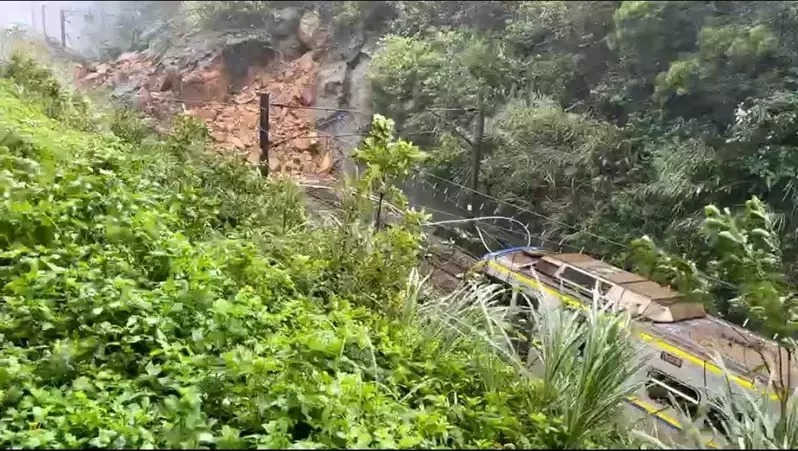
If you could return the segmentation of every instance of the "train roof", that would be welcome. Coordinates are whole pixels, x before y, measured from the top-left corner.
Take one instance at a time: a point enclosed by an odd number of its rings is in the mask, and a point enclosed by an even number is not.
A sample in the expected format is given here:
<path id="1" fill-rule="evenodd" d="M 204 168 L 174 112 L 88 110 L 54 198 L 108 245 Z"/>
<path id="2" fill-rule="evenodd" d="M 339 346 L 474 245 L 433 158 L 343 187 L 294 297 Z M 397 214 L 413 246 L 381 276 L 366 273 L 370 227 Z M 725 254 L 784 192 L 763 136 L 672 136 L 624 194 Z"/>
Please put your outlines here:
<path id="1" fill-rule="evenodd" d="M 544 255 L 541 259 L 557 266 L 565 264 L 578 269 L 596 278 L 612 283 L 663 306 L 670 306 L 678 302 L 685 303 L 683 296 L 675 290 L 652 281 L 640 275 L 623 270 L 585 254 L 571 253 L 555 254 Z M 696 314 L 695 309 L 691 309 L 694 317 Z M 702 305 L 700 313 L 704 313 Z"/>

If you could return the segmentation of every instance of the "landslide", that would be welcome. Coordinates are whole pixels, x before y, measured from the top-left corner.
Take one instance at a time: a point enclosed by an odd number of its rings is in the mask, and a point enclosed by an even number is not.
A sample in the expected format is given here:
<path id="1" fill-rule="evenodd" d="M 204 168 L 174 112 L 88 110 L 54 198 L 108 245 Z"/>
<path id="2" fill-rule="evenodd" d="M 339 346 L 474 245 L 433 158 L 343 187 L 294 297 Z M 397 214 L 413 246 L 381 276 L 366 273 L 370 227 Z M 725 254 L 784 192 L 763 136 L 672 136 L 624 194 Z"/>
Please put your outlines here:
<path id="1" fill-rule="evenodd" d="M 259 160 L 259 93 L 270 93 L 272 102 L 301 106 L 310 106 L 316 103 L 316 85 L 326 83 L 318 78 L 326 53 L 327 35 L 318 20 L 313 21 L 295 12 L 273 34 L 263 31 L 194 32 L 177 37 L 174 44 L 163 53 L 152 50 L 124 53 L 114 61 L 76 65 L 76 82 L 83 88 L 101 88 L 115 98 L 146 113 L 162 127 L 166 127 L 175 114 L 184 111 L 202 120 L 221 149 L 239 153 L 253 164 Z M 284 144 L 272 146 L 269 153 L 270 173 L 292 176 L 324 176 L 331 173 L 334 163 L 333 142 L 318 132 L 317 115 L 313 110 L 273 107 L 270 111 L 270 140 L 276 144 L 286 140 Z"/>

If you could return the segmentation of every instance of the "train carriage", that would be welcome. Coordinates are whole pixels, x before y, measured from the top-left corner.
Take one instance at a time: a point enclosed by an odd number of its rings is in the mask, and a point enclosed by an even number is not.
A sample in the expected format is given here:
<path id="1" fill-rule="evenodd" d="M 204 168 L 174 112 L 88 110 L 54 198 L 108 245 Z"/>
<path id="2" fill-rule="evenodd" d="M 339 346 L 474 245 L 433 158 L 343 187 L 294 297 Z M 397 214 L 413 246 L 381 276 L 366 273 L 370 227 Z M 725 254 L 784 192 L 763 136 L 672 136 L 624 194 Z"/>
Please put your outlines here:
<path id="1" fill-rule="evenodd" d="M 641 342 L 650 356 L 639 377 L 645 378 L 645 388 L 628 400 L 630 404 L 649 413 L 672 428 L 682 429 L 677 408 L 696 414 L 700 404 L 726 393 L 729 386 L 736 396 L 744 393 L 768 396 L 775 406 L 779 398 L 772 392 L 764 392 L 770 380 L 780 375 L 766 373 L 763 356 L 775 374 L 778 358 L 790 365 L 782 365 L 782 379 L 795 388 L 790 376 L 796 366 L 787 357 L 786 351 L 774 342 L 708 314 L 700 303 L 691 302 L 675 291 L 635 274 L 580 253 L 553 253 L 529 247 L 502 250 L 485 255 L 479 265 L 480 272 L 496 281 L 517 287 L 548 307 L 567 306 L 573 308 L 587 308 L 595 299 L 609 312 L 629 312 L 632 317 L 633 336 Z M 703 429 L 720 414 L 710 409 L 707 413 L 694 418 L 696 427 Z M 720 355 L 729 375 L 729 385 L 722 368 L 715 363 L 713 355 Z"/>

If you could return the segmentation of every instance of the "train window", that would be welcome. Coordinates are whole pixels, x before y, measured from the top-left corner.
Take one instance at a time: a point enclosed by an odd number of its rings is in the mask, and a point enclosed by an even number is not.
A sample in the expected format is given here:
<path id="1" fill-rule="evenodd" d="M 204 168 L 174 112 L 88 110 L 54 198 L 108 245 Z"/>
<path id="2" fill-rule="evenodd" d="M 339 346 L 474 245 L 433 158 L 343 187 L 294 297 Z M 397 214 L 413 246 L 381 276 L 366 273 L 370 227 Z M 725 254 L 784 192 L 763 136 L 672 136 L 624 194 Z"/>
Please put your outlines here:
<path id="1" fill-rule="evenodd" d="M 724 423 L 728 423 L 728 418 L 725 413 L 713 406 L 709 408 L 709 409 L 705 418 L 705 424 L 712 427 L 728 438 L 730 438 L 729 432 L 724 424 Z M 743 422 L 744 415 L 740 412 L 734 412 L 738 422 Z"/>
<path id="2" fill-rule="evenodd" d="M 565 267 L 560 276 L 562 280 L 589 292 L 592 292 L 596 283 L 596 279 L 589 275 L 570 267 Z"/>
<path id="3" fill-rule="evenodd" d="M 543 274 L 553 277 L 556 273 L 559 267 L 551 263 L 544 260 L 540 260 L 535 264 L 534 269 Z"/>
<path id="4" fill-rule="evenodd" d="M 599 303 L 602 308 L 604 308 L 609 304 L 613 304 L 613 300 L 607 296 L 612 288 L 612 285 L 606 282 L 599 280 L 598 288 L 600 297 L 599 298 Z"/>
<path id="5" fill-rule="evenodd" d="M 650 370 L 648 376 L 649 376 L 646 386 L 648 396 L 653 400 L 663 404 L 668 405 L 686 413 L 693 417 L 697 414 L 698 408 L 700 401 L 700 395 L 698 391 L 691 387 L 662 372 L 655 370 Z"/>
<path id="6" fill-rule="evenodd" d="M 708 411 L 705 419 L 705 423 L 715 429 L 728 438 L 729 436 L 729 432 L 726 427 L 724 423 L 728 422 L 727 421 L 726 415 L 715 407 L 711 407 Z"/>

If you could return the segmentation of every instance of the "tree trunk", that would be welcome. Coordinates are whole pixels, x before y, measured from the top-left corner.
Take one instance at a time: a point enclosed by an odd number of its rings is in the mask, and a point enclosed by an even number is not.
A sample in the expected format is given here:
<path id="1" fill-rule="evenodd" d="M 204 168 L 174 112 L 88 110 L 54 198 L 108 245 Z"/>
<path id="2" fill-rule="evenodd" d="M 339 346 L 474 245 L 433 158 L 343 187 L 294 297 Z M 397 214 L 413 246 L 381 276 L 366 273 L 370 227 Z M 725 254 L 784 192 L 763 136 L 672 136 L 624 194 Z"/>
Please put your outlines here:
<path id="1" fill-rule="evenodd" d="M 379 231 L 381 224 L 381 212 L 384 196 L 384 191 L 380 191 L 379 196 L 378 204 L 376 213 L 375 224 L 375 231 Z"/>

